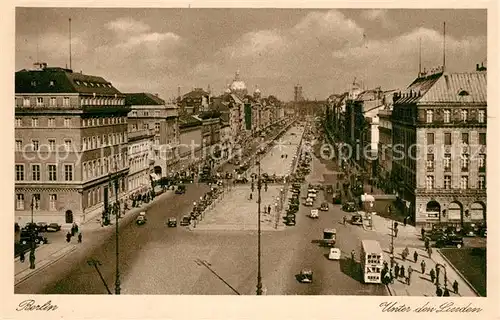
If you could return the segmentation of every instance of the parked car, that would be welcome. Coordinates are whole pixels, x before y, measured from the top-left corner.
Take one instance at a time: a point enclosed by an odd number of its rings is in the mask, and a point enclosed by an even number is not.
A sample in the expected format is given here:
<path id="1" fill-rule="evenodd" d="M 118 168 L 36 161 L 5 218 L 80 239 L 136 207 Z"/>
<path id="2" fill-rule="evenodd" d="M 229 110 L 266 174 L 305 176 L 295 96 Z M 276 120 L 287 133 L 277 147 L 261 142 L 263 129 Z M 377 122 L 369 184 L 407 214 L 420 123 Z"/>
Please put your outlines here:
<path id="1" fill-rule="evenodd" d="M 31 232 L 27 231 L 21 231 L 20 238 L 20 243 L 24 245 L 27 244 L 31 243 Z M 48 239 L 41 234 L 39 233 L 35 233 L 35 235 L 34 240 L 35 244 L 44 244 L 48 243 Z"/>
<path id="2" fill-rule="evenodd" d="M 313 206 L 314 200 L 311 198 L 307 198 L 304 204 L 306 206 Z"/>
<path id="3" fill-rule="evenodd" d="M 361 214 L 355 214 L 357 215 L 353 215 L 351 219 L 351 224 L 356 225 L 362 225 L 363 223 L 363 218 Z"/>
<path id="4" fill-rule="evenodd" d="M 296 218 L 294 214 L 288 214 L 285 218 L 285 225 L 290 226 L 295 226 L 296 224 Z"/>
<path id="5" fill-rule="evenodd" d="M 180 224 L 182 226 L 188 226 L 190 224 L 191 218 L 188 216 L 183 216 L 181 221 Z"/>
<path id="6" fill-rule="evenodd" d="M 328 203 L 324 202 L 320 205 L 320 210 L 323 211 L 327 211 L 329 210 L 329 206 Z"/>
<path id="7" fill-rule="evenodd" d="M 301 270 L 299 276 L 298 274 L 298 278 L 299 282 L 304 283 L 312 283 L 313 279 L 313 274 L 312 270 L 308 268 L 305 268 Z"/>
<path id="8" fill-rule="evenodd" d="M 37 226 L 39 231 L 42 232 L 46 232 L 47 230 L 48 224 L 45 222 L 40 222 L 36 223 Z"/>
<path id="9" fill-rule="evenodd" d="M 342 202 L 342 198 L 340 193 L 335 193 L 332 198 L 333 205 L 334 204 L 341 204 Z"/>
<path id="10" fill-rule="evenodd" d="M 60 225 L 57 223 L 50 223 L 47 227 L 47 232 L 57 232 L 61 230 L 61 225 Z"/>
<path id="11" fill-rule="evenodd" d="M 309 217 L 314 219 L 318 219 L 319 217 L 319 210 L 317 209 L 312 209 L 310 212 Z"/>
<path id="12" fill-rule="evenodd" d="M 444 236 L 440 238 L 436 241 L 436 247 L 440 248 L 449 246 L 453 246 L 458 248 L 462 248 L 464 244 L 463 239 L 463 238 L 459 236 L 455 236 L 449 235 L 448 236 Z"/>
<path id="13" fill-rule="evenodd" d="M 146 217 L 144 216 L 139 215 L 136 219 L 136 224 L 139 225 L 144 225 L 146 222 Z"/>
<path id="14" fill-rule="evenodd" d="M 173 217 L 169 218 L 167 223 L 168 227 L 176 227 L 177 225 L 177 219 Z"/>
<path id="15" fill-rule="evenodd" d="M 182 184 L 180 185 L 178 185 L 176 190 L 175 193 L 178 194 L 184 194 L 186 190 L 186 186 Z"/>
<path id="16" fill-rule="evenodd" d="M 347 212 L 355 212 L 357 209 L 355 202 L 349 201 L 345 203 L 344 204 L 342 208 L 342 209 Z"/>

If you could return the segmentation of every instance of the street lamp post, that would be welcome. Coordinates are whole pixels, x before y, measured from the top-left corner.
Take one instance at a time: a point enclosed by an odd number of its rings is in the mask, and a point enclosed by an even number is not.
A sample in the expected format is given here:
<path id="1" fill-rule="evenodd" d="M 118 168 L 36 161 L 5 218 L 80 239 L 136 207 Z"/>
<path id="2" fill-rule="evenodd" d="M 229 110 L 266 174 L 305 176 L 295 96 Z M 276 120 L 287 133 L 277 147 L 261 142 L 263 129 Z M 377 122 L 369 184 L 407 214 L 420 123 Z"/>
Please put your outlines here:
<path id="1" fill-rule="evenodd" d="M 116 236 L 115 234 L 116 244 L 116 269 L 115 290 L 115 294 L 119 295 L 121 291 L 120 284 L 119 259 L 119 221 L 120 205 L 118 201 L 119 185 L 119 183 L 118 176 L 116 176 L 114 181 L 115 191 L 117 210 L 115 216 L 115 230 Z"/>
<path id="2" fill-rule="evenodd" d="M 448 282 L 447 276 L 447 272 L 446 265 L 440 264 L 441 263 L 436 263 L 436 270 L 437 272 L 439 268 L 442 268 L 444 271 L 444 285 L 446 291 L 447 289 L 447 280 Z M 437 275 L 436 280 L 436 287 L 439 287 L 440 283 L 439 282 L 439 275 Z"/>
<path id="3" fill-rule="evenodd" d="M 34 201 L 35 197 L 33 194 L 31 204 L 31 222 L 30 227 L 31 231 L 30 233 L 31 237 L 30 250 L 30 269 L 35 269 L 35 236 L 34 217 Z"/>
<path id="4" fill-rule="evenodd" d="M 262 186 L 261 179 L 261 167 L 259 159 L 257 162 L 258 170 L 257 188 L 258 192 L 258 262 L 257 285 L 257 295 L 262 295 L 262 289 L 261 266 L 261 190 Z"/>

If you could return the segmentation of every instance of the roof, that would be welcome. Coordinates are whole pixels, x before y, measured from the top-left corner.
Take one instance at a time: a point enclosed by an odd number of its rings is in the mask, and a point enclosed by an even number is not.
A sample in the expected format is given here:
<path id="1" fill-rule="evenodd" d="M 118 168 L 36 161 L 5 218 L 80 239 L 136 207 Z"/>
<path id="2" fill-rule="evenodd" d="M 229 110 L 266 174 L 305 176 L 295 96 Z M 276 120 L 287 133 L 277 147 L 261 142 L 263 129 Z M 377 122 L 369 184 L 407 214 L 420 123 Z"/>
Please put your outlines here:
<path id="1" fill-rule="evenodd" d="M 153 94 L 149 93 L 126 93 L 126 103 L 129 105 L 165 105 L 165 101 L 157 96 Z"/>
<path id="2" fill-rule="evenodd" d="M 187 93 L 182 96 L 182 99 L 189 98 L 193 99 L 194 98 L 200 98 L 204 96 L 208 96 L 210 94 L 201 88 L 195 88 L 195 89 Z"/>
<path id="3" fill-rule="evenodd" d="M 442 73 L 437 73 L 421 77 L 417 77 L 401 94 L 401 96 L 397 99 L 396 104 L 404 104 L 417 103 L 420 99 L 439 79 L 442 75 Z"/>
<path id="4" fill-rule="evenodd" d="M 439 103 L 443 102 L 462 103 L 487 103 L 487 76 L 486 72 L 472 72 L 468 73 L 446 73 L 441 77 L 435 83 L 420 100 L 420 103 Z"/>
<path id="5" fill-rule="evenodd" d="M 47 67 L 37 70 L 28 70 L 24 69 L 15 73 L 15 93 L 76 93 L 106 95 L 122 95 L 122 93 L 113 86 L 110 82 L 99 76 L 88 75 L 81 73 L 74 73 L 71 69 L 67 69 L 56 67 Z"/>
<path id="6" fill-rule="evenodd" d="M 202 121 L 199 120 L 195 117 L 191 115 L 180 115 L 178 119 L 179 126 L 180 128 L 184 128 L 198 126 L 202 125 Z"/>
<path id="7" fill-rule="evenodd" d="M 362 248 L 364 249 L 365 253 L 372 254 L 370 253 L 382 254 L 383 251 L 382 250 L 379 242 L 375 240 L 362 240 Z"/>
<path id="8" fill-rule="evenodd" d="M 357 96 L 355 100 L 358 101 L 363 101 L 374 100 L 378 99 L 379 95 L 380 92 L 381 94 L 381 90 L 378 88 L 379 89 L 374 89 L 366 90 L 362 92 Z"/>

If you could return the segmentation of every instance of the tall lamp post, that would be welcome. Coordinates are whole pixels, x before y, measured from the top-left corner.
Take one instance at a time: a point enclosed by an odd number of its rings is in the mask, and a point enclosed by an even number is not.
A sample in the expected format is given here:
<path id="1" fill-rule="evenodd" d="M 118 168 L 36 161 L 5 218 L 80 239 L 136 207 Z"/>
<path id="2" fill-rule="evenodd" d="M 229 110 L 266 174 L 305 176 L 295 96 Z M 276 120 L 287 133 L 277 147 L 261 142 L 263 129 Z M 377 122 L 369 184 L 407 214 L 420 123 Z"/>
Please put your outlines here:
<path id="1" fill-rule="evenodd" d="M 436 263 L 436 271 L 441 268 L 444 269 L 444 285 L 445 291 L 447 288 L 447 280 L 448 282 L 447 276 L 447 272 L 446 265 L 440 264 L 441 263 Z M 439 273 L 436 278 L 436 287 L 439 287 L 440 283 L 439 282 Z"/>
<path id="2" fill-rule="evenodd" d="M 262 295 L 263 291 L 262 290 L 261 265 L 261 190 L 262 186 L 261 179 L 261 168 L 260 161 L 261 160 L 257 159 L 258 173 L 257 185 L 258 195 L 258 261 L 257 284 L 257 295 Z"/>
<path id="3" fill-rule="evenodd" d="M 115 247 L 116 263 L 115 284 L 115 295 L 119 295 L 121 291 L 120 284 L 119 257 L 119 215 L 120 211 L 119 198 L 119 184 L 118 169 L 116 161 L 115 164 L 115 172 L 114 176 L 110 171 L 109 182 L 111 188 L 114 184 L 116 201 L 115 222 L 115 240 L 116 242 Z"/>
<path id="4" fill-rule="evenodd" d="M 35 230 L 36 232 L 34 225 L 34 208 L 35 204 L 34 199 L 35 201 L 35 195 L 33 195 L 31 201 L 31 222 L 30 227 L 31 231 L 30 233 L 31 239 L 30 246 L 30 269 L 35 269 Z"/>

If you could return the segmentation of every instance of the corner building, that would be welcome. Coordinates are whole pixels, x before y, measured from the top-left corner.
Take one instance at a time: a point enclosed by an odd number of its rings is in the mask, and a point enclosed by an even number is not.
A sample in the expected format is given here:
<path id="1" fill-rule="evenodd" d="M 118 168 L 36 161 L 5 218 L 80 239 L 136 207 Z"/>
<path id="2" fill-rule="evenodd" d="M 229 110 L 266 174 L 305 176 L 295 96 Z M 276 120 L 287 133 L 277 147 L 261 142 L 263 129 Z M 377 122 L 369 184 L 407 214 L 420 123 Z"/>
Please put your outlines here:
<path id="1" fill-rule="evenodd" d="M 127 115 L 129 108 L 125 106 L 125 96 L 102 77 L 75 73 L 69 69 L 50 67 L 42 63 L 32 70 L 22 70 L 15 73 L 15 208 L 16 222 L 23 224 L 30 221 L 32 213 L 34 222 L 80 223 L 103 212 L 105 204 L 116 199 L 115 187 L 109 183 L 111 175 L 118 180 L 119 199 L 126 197 L 128 168 L 127 149 Z"/>
<path id="2" fill-rule="evenodd" d="M 401 150 L 393 149 L 393 170 L 399 181 L 398 194 L 407 212 L 418 227 L 430 227 L 434 224 L 440 223 L 460 227 L 470 224 L 482 225 L 486 224 L 486 139 L 487 117 L 487 76 L 485 71 L 465 73 L 445 73 L 441 71 L 430 75 L 421 74 L 405 91 L 394 96 L 394 109 L 392 114 L 393 130 L 393 146 Z M 400 150 L 405 152 L 402 157 Z"/>

